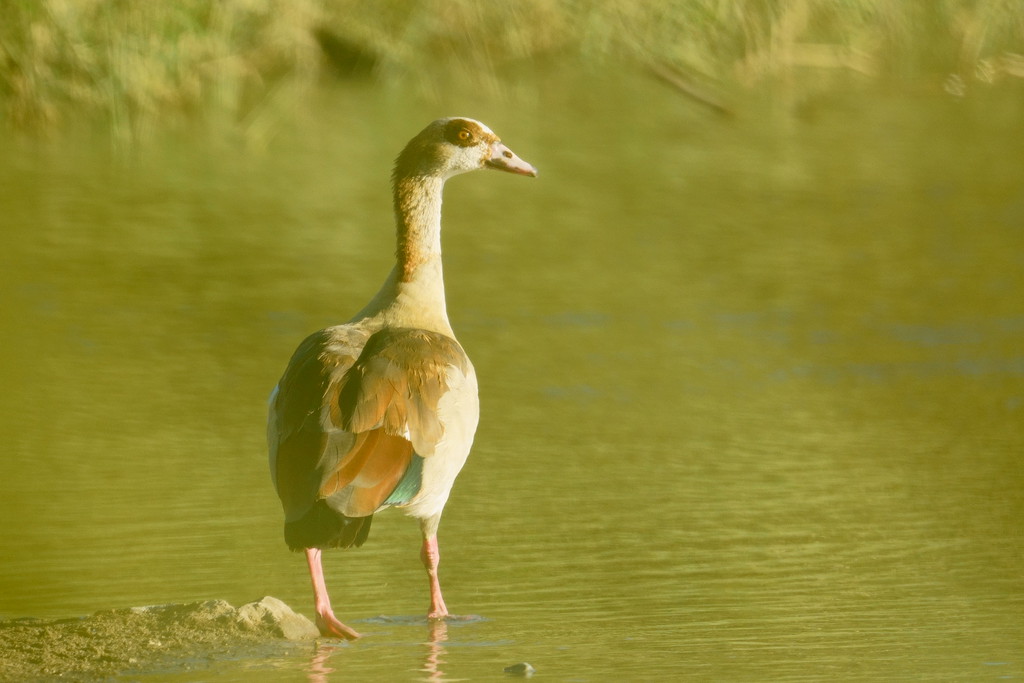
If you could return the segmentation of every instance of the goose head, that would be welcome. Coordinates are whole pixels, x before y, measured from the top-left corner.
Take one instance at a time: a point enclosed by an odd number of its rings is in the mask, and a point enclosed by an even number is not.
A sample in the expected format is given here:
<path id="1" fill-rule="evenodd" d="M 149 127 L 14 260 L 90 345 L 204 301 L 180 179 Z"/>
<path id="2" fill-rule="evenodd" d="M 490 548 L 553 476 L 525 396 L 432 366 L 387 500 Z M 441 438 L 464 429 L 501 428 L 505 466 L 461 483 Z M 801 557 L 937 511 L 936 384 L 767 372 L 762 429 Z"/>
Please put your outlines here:
<path id="1" fill-rule="evenodd" d="M 476 120 L 460 117 L 452 117 L 435 120 L 409 142 L 396 161 L 394 177 L 431 176 L 446 179 L 459 174 L 483 168 L 489 168 L 532 177 L 537 175 L 536 169 L 513 153 L 487 126 Z"/>

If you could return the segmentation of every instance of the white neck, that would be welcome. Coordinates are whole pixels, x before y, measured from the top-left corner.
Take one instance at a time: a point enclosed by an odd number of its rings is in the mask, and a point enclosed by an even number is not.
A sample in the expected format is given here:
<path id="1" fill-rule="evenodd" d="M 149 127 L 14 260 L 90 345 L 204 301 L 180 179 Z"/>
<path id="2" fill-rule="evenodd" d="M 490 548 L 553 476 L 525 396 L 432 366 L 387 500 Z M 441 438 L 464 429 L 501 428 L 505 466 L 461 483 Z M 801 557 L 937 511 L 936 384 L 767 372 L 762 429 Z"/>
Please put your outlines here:
<path id="1" fill-rule="evenodd" d="M 429 176 L 414 176 L 395 179 L 394 201 L 397 229 L 396 265 L 374 298 L 352 321 L 373 318 L 383 324 L 428 329 L 449 335 L 453 334 L 447 317 L 441 253 L 441 211 L 444 178 Z"/>

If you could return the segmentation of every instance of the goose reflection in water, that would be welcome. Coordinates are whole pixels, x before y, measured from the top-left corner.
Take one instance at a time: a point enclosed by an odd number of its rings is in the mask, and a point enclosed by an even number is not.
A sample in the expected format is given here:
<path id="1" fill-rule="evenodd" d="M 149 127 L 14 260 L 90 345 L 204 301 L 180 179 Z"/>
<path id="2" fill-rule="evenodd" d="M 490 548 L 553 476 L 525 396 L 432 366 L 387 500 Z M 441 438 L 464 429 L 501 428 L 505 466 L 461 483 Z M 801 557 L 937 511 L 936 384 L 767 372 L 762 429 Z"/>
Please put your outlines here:
<path id="1" fill-rule="evenodd" d="M 448 640 L 448 623 L 444 620 L 430 620 L 428 624 L 427 639 L 421 644 L 425 647 L 423 665 L 419 670 L 424 675 L 417 680 L 432 682 L 440 682 L 445 680 L 445 674 L 442 667 L 445 663 L 446 649 L 443 644 Z M 339 663 L 336 667 L 330 666 L 329 660 L 342 651 L 348 651 L 351 646 L 346 644 L 318 643 L 307 669 L 307 678 L 310 683 L 328 683 L 332 675 L 340 671 L 344 673 L 343 665 Z"/>
<path id="2" fill-rule="evenodd" d="M 448 626 L 445 620 L 431 620 L 429 626 L 428 639 L 424 644 L 426 651 L 424 665 L 421 670 L 426 675 L 419 680 L 428 681 L 444 681 L 444 673 L 441 668 L 444 663 L 445 647 L 441 644 L 448 640 Z"/>

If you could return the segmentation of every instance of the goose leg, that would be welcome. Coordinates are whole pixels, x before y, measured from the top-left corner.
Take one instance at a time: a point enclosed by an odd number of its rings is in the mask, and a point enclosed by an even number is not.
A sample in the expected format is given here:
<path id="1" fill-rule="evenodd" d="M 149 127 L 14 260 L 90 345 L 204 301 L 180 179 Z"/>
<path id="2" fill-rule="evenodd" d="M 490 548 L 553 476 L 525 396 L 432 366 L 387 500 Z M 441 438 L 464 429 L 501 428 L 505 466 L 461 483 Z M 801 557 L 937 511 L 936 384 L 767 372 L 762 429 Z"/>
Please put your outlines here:
<path id="1" fill-rule="evenodd" d="M 427 572 L 430 586 L 430 609 L 427 615 L 429 619 L 441 619 L 448 616 L 448 611 L 443 599 L 438 577 L 439 553 L 436 534 L 425 537 L 421 550 L 421 559 Z"/>
<path id="2" fill-rule="evenodd" d="M 317 548 L 307 548 L 305 552 L 313 587 L 316 616 L 316 624 L 322 636 L 335 637 L 352 640 L 360 637 L 359 633 L 339 621 L 333 613 L 326 585 L 321 562 L 321 550 Z"/>

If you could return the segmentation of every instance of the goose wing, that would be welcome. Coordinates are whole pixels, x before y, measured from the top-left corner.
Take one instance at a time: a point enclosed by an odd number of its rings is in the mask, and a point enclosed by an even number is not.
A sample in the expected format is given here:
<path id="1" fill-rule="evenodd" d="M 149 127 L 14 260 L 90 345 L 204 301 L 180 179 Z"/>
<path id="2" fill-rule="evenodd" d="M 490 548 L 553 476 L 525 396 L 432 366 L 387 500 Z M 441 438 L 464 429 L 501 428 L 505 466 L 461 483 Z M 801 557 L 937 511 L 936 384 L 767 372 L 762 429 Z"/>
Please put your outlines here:
<path id="1" fill-rule="evenodd" d="M 344 326 L 317 332 L 299 346 L 273 397 L 268 432 L 275 483 L 288 520 L 301 519 L 317 500 L 324 499 L 331 508 L 347 517 L 369 516 L 387 502 L 402 502 L 388 499 L 397 487 L 417 489 L 419 482 L 403 482 L 407 473 L 418 476 L 419 468 L 410 467 L 416 457 L 431 458 L 445 438 L 445 428 L 452 403 L 445 398 L 464 387 L 461 380 L 472 373 L 472 368 L 459 342 L 442 334 L 421 329 L 386 328 L 372 334 L 356 327 Z"/>

